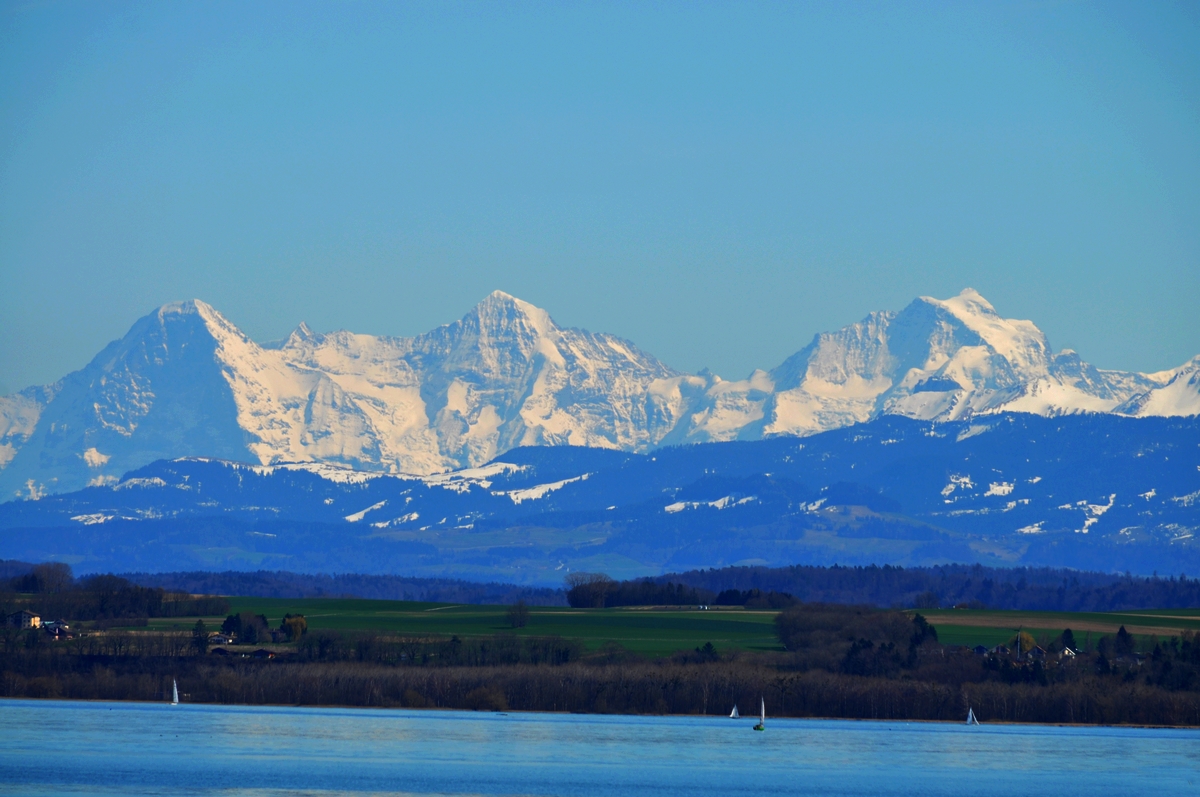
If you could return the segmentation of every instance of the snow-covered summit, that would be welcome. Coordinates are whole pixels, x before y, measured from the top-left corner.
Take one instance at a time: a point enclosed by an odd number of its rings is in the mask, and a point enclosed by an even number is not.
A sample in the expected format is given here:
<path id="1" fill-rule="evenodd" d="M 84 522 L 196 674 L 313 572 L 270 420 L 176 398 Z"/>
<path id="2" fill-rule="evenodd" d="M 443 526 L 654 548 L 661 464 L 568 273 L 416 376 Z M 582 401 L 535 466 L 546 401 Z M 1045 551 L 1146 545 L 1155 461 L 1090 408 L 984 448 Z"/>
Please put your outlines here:
<path id="1" fill-rule="evenodd" d="M 955 420 L 1007 411 L 1052 415 L 1079 412 L 1114 412 L 1160 414 L 1200 412 L 1200 402 L 1189 412 L 1198 391 L 1173 373 L 1150 375 L 1100 370 L 1084 362 L 1072 351 L 1053 352 L 1043 332 L 1032 321 L 1005 319 L 976 291 L 969 288 L 947 300 L 921 296 L 899 312 L 876 312 L 838 331 L 816 335 L 812 342 L 767 375 L 722 385 L 720 396 L 708 395 L 710 406 L 737 407 L 737 417 L 718 426 L 704 422 L 695 424 L 692 439 L 734 439 L 750 429 L 762 434 L 808 434 L 866 421 L 887 413 L 927 420 Z M 1161 393 L 1169 382 L 1180 395 Z"/>
<path id="2" fill-rule="evenodd" d="M 952 420 L 1012 410 L 1049 415 L 1084 411 L 1147 415 L 1200 415 L 1200 357 L 1174 370 L 1150 375 L 1098 370 L 1069 351 L 1054 353 L 1042 332 L 1030 321 L 1005 319 L 976 291 L 969 289 L 947 300 L 921 296 L 899 312 L 876 312 L 840 330 L 820 334 L 778 367 L 735 381 L 677 372 L 622 338 L 558 326 L 545 310 L 496 290 L 458 320 L 416 337 L 383 337 L 340 331 L 318 334 L 302 323 L 282 342 L 258 344 L 200 299 L 164 305 L 135 323 L 123 338 L 110 344 L 88 365 L 57 383 L 0 398 L 0 496 L 27 496 L 105 484 L 156 459 L 201 456 L 259 463 L 314 463 L 393 473 L 430 474 L 477 466 L 516 446 L 567 444 L 642 451 L 668 444 L 819 432 L 893 413 L 926 420 Z"/>

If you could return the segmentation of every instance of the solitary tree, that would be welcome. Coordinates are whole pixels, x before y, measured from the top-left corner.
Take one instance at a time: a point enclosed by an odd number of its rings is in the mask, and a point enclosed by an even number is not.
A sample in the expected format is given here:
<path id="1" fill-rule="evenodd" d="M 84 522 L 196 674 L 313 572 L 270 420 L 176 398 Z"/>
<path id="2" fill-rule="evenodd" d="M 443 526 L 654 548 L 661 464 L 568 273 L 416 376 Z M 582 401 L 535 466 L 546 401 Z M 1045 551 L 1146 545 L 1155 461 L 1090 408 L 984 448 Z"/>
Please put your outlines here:
<path id="1" fill-rule="evenodd" d="M 209 640 L 208 635 L 208 630 L 202 619 L 198 619 L 192 631 L 192 642 L 198 654 L 203 655 L 207 653 Z"/>
<path id="2" fill-rule="evenodd" d="M 294 641 L 298 639 L 307 632 L 307 623 L 305 617 L 300 614 L 293 615 L 289 613 L 285 615 L 281 623 L 280 630 L 285 633 L 289 641 Z"/>
<path id="3" fill-rule="evenodd" d="M 565 580 L 568 602 L 572 607 L 581 608 L 604 608 L 607 595 L 612 591 L 615 584 L 612 578 L 602 573 L 575 572 L 567 575 Z"/>
<path id="4" fill-rule="evenodd" d="M 1078 648 L 1074 635 L 1071 629 L 1067 628 L 1063 632 L 1061 637 L 1064 648 L 1069 648 L 1076 651 Z"/>
<path id="5" fill-rule="evenodd" d="M 512 628 L 523 628 L 528 624 L 529 618 L 529 610 L 527 605 L 524 600 L 520 600 L 515 604 L 510 606 L 507 612 L 507 618 Z"/>
<path id="6" fill-rule="evenodd" d="M 1122 625 L 1119 629 L 1116 638 L 1114 647 L 1116 655 L 1128 655 L 1134 652 L 1136 645 L 1134 638 Z"/>
<path id="7" fill-rule="evenodd" d="M 64 563 L 53 562 L 39 565 L 34 568 L 33 572 L 39 583 L 39 591 L 46 593 L 58 593 L 66 590 L 72 585 L 74 578 L 70 566 Z"/>

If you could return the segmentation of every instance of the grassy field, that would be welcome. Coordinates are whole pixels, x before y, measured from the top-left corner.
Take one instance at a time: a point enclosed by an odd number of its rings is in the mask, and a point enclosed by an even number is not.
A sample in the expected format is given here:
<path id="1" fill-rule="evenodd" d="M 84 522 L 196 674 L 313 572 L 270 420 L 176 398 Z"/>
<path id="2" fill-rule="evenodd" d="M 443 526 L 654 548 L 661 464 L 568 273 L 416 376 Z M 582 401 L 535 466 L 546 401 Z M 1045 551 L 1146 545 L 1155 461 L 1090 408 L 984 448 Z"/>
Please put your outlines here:
<path id="1" fill-rule="evenodd" d="M 285 613 L 305 614 L 310 631 L 319 629 L 380 631 L 415 637 L 480 636 L 509 633 L 532 636 L 558 636 L 580 640 L 588 649 L 595 649 L 612 640 L 628 650 L 650 655 L 668 655 L 679 650 L 692 650 L 710 641 L 718 650 L 783 650 L 774 631 L 774 613 L 769 611 L 623 608 L 616 609 L 582 610 L 560 607 L 531 607 L 528 625 L 515 631 L 506 620 L 507 607 L 350 599 L 293 599 L 231 598 L 232 611 L 266 615 L 272 627 L 277 626 Z M 150 628 L 187 628 L 195 621 L 179 618 L 150 620 Z M 223 618 L 205 618 L 206 622 L 219 624 Z"/>
<path id="2" fill-rule="evenodd" d="M 974 646 L 980 644 L 991 646 L 1005 642 L 1020 628 L 1030 633 L 1035 639 L 1049 641 L 1069 627 L 1082 645 L 1089 633 L 1094 640 L 1105 634 L 1115 634 L 1122 625 L 1135 636 L 1165 638 L 1186 631 L 1200 631 L 1200 610 L 1145 610 L 1104 613 L 1085 613 L 950 609 L 946 610 L 923 610 L 922 614 L 938 629 L 939 639 L 943 644 Z"/>
<path id="3" fill-rule="evenodd" d="M 556 636 L 579 640 L 589 649 L 597 649 L 609 641 L 644 655 L 667 655 L 711 643 L 719 650 L 783 650 L 775 634 L 773 612 L 726 608 L 717 610 L 630 608 L 580 610 L 563 607 L 531 607 L 528 626 L 513 630 L 506 619 L 507 607 L 334 598 L 280 599 L 231 597 L 232 611 L 264 614 L 275 628 L 286 612 L 304 614 L 311 629 L 379 631 L 417 637 L 474 637 L 508 633 L 531 636 Z M 985 610 L 921 610 L 937 630 L 942 644 L 989 647 L 1009 641 L 1019 627 L 1045 645 L 1070 627 L 1081 645 L 1107 634 L 1115 634 L 1121 625 L 1140 638 L 1165 638 L 1186 631 L 1200 631 L 1200 610 L 1145 610 L 1114 613 L 1074 613 Z M 186 630 L 195 622 L 192 618 L 151 619 L 149 628 Z M 204 618 L 214 628 L 224 618 Z"/>

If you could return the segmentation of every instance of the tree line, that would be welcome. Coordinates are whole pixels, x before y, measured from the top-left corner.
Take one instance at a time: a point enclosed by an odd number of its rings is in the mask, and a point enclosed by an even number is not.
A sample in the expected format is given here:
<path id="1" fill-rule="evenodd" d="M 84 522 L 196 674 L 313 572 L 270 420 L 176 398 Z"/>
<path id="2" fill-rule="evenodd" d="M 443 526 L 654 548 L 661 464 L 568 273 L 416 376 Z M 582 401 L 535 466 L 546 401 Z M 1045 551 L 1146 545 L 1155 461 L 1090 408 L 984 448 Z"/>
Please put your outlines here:
<path id="1" fill-rule="evenodd" d="M 654 660 L 597 654 L 563 664 L 495 663 L 413 666 L 363 661 L 327 661 L 228 659 L 196 655 L 144 657 L 125 655 L 67 656 L 45 650 L 0 656 L 0 694 L 7 697 L 160 700 L 169 695 L 172 678 L 192 702 L 591 712 L 726 715 L 733 705 L 754 706 L 763 696 L 770 716 L 962 721 L 969 707 L 984 721 L 1108 723 L 1200 725 L 1200 692 L 1167 688 L 1123 675 L 1100 674 L 1087 664 L 1069 677 L 1034 680 L 1001 676 L 999 669 L 983 678 L 962 677 L 985 666 L 963 653 L 903 671 L 901 676 L 848 673 L 824 667 L 799 668 L 788 653 L 774 656 L 724 653 L 707 660 L 692 654 Z"/>
<path id="2" fill-rule="evenodd" d="M 652 579 L 659 584 L 674 583 L 696 590 L 698 596 L 715 595 L 727 590 L 786 593 L 805 603 L 865 604 L 870 606 L 929 608 L 961 606 L 976 608 L 1085 612 L 1114 611 L 1150 608 L 1184 608 L 1200 606 L 1200 578 L 1189 578 L 1186 574 L 1142 577 L 1051 568 L 993 568 L 975 564 L 907 568 L 888 565 L 852 566 L 729 567 L 670 574 Z"/>
<path id="3" fill-rule="evenodd" d="M 859 566 L 855 567 L 798 565 L 789 567 L 729 567 L 685 572 L 612 583 L 603 590 L 603 605 L 682 605 L 726 602 L 733 593 L 755 593 L 747 601 L 774 593 L 805 602 L 864 604 L 873 606 L 930 608 L 962 605 L 980 608 L 1056 611 L 1113 611 L 1143 608 L 1183 608 L 1200 605 L 1200 580 L 1184 574 L 1146 577 L 1051 568 L 993 568 L 980 565 L 945 565 L 933 567 Z M 359 574 L 314 575 L 277 571 L 229 572 L 132 573 L 121 576 L 130 583 L 176 593 L 270 597 L 350 597 L 491 604 L 566 605 L 575 584 L 560 589 L 497 583 L 479 584 L 460 580 Z M 32 574 L 33 564 L 0 560 L 0 583 Z M 575 596 L 580 605 L 594 606 L 596 599 L 586 588 Z M 779 609 L 777 601 L 754 604 Z"/>
<path id="4" fill-rule="evenodd" d="M 535 606 L 565 604 L 562 590 L 556 588 L 532 587 L 503 583 L 480 583 L 448 578 L 421 578 L 392 575 L 344 574 L 304 574 L 285 571 L 222 572 L 191 571 L 168 573 L 125 573 L 123 577 L 142 586 L 155 586 L 168 590 L 192 593 L 277 598 L 338 597 L 479 604 L 512 604 L 519 600 Z"/>
<path id="5" fill-rule="evenodd" d="M 205 596 L 196 597 L 187 593 L 170 592 L 158 587 L 144 587 L 112 574 L 93 575 L 76 579 L 68 565 L 61 563 L 46 563 L 33 566 L 25 573 L 11 577 L 0 586 L 0 613 L 6 615 L 25 609 L 36 612 L 45 619 L 63 619 L 87 621 L 127 618 L 172 617 L 223 614 L 229 611 L 229 602 L 226 598 Z"/>
<path id="6" fill-rule="evenodd" d="M 574 572 L 565 577 L 567 603 L 574 608 L 606 608 L 628 606 L 687 606 L 708 605 L 743 606 L 750 609 L 782 609 L 800 603 L 795 597 L 787 593 L 774 591 L 726 589 L 718 593 L 681 583 L 645 578 L 623 581 L 617 581 L 602 573 Z"/>

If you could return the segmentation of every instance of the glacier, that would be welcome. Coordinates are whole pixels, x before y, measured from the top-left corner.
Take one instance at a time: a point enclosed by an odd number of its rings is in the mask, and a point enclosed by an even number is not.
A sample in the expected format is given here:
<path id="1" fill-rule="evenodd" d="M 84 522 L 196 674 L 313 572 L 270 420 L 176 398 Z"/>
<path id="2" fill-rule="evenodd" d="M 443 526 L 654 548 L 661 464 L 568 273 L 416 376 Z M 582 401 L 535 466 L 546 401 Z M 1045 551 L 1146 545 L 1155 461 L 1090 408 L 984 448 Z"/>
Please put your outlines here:
<path id="1" fill-rule="evenodd" d="M 1033 322 L 1003 318 L 978 292 L 968 289 L 947 300 L 921 296 L 901 311 L 877 311 L 839 331 L 822 333 L 776 368 L 730 382 L 708 372 L 681 373 L 619 337 L 557 326 L 547 311 L 496 290 L 459 320 L 415 337 L 372 336 L 341 331 L 320 335 L 302 323 L 284 341 L 258 344 L 200 299 L 169 304 L 138 320 L 124 337 L 107 345 L 87 366 L 52 385 L 32 387 L 0 399 L 0 496 L 26 498 L 117 483 L 122 475 L 159 459 L 207 457 L 273 466 L 286 464 L 423 476 L 475 468 L 518 446 L 571 445 L 642 453 L 669 445 L 813 434 L 893 415 L 928 421 L 960 421 L 1013 411 L 1048 416 L 1086 412 L 1138 416 L 1200 415 L 1200 356 L 1170 371 L 1147 374 L 1096 369 L 1070 350 L 1055 352 Z"/>

